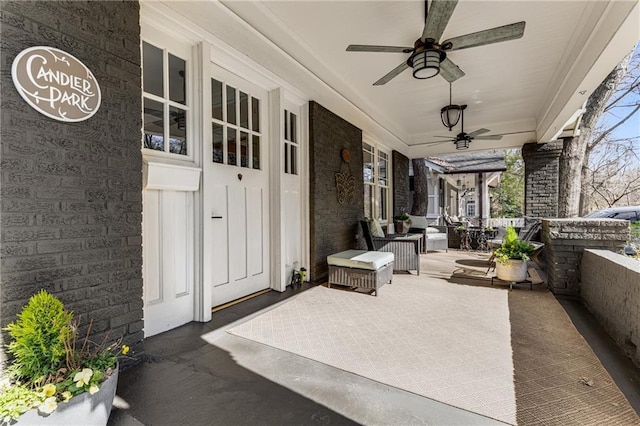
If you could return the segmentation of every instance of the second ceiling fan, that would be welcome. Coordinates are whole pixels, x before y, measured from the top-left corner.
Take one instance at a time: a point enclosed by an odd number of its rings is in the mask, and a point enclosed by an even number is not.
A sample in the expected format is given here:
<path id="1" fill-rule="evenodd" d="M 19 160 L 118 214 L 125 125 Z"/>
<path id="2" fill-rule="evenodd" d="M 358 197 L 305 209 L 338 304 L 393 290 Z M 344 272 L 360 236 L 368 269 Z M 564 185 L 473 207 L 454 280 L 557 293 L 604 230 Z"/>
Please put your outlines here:
<path id="1" fill-rule="evenodd" d="M 421 37 L 416 40 L 413 47 L 370 45 L 349 45 L 346 51 L 370 52 L 410 53 L 409 58 L 378 80 L 372 85 L 384 85 L 408 68 L 412 68 L 414 77 L 420 79 L 431 78 L 439 74 L 451 83 L 465 75 L 459 67 L 447 57 L 447 52 L 521 38 L 524 33 L 525 23 L 524 21 L 455 37 L 441 42 L 439 41 L 450 19 L 457 4 L 458 0 L 431 0 L 431 6 L 425 1 L 425 24 Z"/>

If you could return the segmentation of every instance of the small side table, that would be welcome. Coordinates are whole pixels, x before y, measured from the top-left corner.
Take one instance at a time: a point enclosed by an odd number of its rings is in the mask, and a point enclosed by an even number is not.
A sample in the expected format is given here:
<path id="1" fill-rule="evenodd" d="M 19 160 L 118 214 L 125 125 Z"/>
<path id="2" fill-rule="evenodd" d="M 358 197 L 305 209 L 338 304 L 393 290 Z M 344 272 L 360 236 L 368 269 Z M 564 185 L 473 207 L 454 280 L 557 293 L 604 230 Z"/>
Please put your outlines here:
<path id="1" fill-rule="evenodd" d="M 511 281 L 506 281 L 499 279 L 496 277 L 492 277 L 491 279 L 491 283 L 492 287 L 494 284 L 494 280 L 497 281 L 505 283 L 509 283 L 509 289 L 512 290 L 514 285 L 524 284 L 528 284 L 531 291 L 533 288 L 533 283 L 531 280 L 517 281 L 519 282 Z"/>

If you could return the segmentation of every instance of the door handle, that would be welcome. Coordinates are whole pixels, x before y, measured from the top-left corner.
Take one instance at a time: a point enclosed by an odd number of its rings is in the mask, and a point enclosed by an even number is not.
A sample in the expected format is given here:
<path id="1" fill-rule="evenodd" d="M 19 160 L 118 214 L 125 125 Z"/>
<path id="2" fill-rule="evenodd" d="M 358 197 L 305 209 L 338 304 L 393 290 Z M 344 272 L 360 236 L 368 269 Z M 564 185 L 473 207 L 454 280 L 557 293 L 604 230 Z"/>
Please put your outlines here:
<path id="1" fill-rule="evenodd" d="M 224 217 L 220 216 L 211 216 L 211 219 L 221 219 Z"/>

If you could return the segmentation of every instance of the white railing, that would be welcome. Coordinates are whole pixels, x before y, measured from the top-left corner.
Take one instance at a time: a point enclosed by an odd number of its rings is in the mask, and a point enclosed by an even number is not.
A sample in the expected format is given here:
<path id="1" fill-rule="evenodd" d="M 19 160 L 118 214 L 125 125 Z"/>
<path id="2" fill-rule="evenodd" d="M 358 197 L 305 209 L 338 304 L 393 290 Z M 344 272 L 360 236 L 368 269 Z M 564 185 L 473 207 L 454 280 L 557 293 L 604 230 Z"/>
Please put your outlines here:
<path id="1" fill-rule="evenodd" d="M 488 226 L 503 228 L 507 228 L 505 227 L 510 226 L 517 228 L 521 228 L 524 227 L 524 218 L 488 218 Z"/>

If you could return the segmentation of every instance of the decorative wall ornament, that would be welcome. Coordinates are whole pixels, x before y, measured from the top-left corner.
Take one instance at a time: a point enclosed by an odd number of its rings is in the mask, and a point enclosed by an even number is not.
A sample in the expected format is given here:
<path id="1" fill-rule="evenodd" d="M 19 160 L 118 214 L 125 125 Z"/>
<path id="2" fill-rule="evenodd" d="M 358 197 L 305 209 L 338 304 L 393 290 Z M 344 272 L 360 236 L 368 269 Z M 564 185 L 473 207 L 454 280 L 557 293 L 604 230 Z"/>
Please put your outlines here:
<path id="1" fill-rule="evenodd" d="M 80 61 L 72 55 L 56 48 L 44 46 L 35 46 L 24 50 L 17 55 L 12 64 L 12 78 L 17 91 L 26 102 L 37 111 L 50 118 L 65 122 L 76 122 L 83 121 L 93 116 L 99 108 L 101 103 L 101 93 L 98 83 L 91 71 Z"/>
<path id="2" fill-rule="evenodd" d="M 355 188 L 355 177 L 348 172 L 344 173 L 339 172 L 335 174 L 336 178 L 336 186 L 338 193 L 338 202 L 341 204 L 347 203 L 352 204 L 354 200 Z"/>

